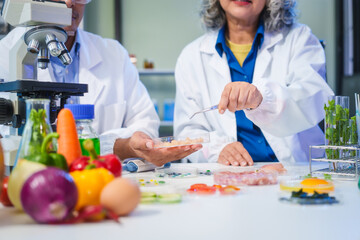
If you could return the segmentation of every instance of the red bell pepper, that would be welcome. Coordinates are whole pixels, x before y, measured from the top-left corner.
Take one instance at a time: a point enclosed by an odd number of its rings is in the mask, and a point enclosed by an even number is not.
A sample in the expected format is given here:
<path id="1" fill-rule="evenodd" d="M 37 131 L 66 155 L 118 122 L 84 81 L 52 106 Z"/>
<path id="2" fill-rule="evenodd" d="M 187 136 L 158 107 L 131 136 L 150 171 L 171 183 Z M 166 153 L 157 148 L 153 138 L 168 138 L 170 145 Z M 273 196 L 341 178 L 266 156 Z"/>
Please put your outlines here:
<path id="1" fill-rule="evenodd" d="M 89 139 L 88 139 L 83 142 L 83 147 L 90 153 L 90 157 L 84 156 L 81 157 L 73 161 L 71 165 L 70 166 L 70 172 L 78 170 L 82 170 L 91 168 L 95 167 L 96 168 L 100 168 L 102 167 L 108 170 L 116 177 L 120 177 L 121 175 L 122 169 L 121 160 L 114 154 L 110 154 L 102 156 L 98 156 L 95 150 L 93 142 Z"/>

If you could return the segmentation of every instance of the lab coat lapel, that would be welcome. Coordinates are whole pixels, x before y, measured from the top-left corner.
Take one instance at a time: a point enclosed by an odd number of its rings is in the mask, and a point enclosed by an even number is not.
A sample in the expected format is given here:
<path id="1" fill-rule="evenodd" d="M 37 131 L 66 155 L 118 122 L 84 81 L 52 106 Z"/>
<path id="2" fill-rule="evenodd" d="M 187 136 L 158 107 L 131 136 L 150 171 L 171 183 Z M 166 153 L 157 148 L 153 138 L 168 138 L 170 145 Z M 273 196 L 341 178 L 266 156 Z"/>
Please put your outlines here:
<path id="1" fill-rule="evenodd" d="M 254 73 L 253 77 L 254 81 L 261 78 L 265 75 L 267 69 L 272 60 L 272 56 L 270 53 L 272 47 L 277 43 L 283 39 L 283 34 L 281 33 L 271 33 L 265 32 L 264 39 L 262 46 L 258 51 L 258 52 L 255 65 Z"/>
<path id="2" fill-rule="evenodd" d="M 230 78 L 231 80 L 230 72 L 225 53 L 223 53 L 223 55 L 221 58 L 219 57 L 217 52 L 212 55 L 209 65 L 217 72 L 218 72 L 222 79 L 226 79 L 226 82 L 229 82 Z"/>
<path id="3" fill-rule="evenodd" d="M 209 106 L 220 100 L 221 94 L 224 88 L 227 84 L 231 82 L 230 70 L 227 61 L 225 53 L 224 52 L 221 58 L 215 48 L 216 41 L 218 34 L 218 30 L 208 35 L 201 44 L 200 49 L 201 53 L 208 55 L 209 61 L 204 61 L 204 64 L 209 63 L 204 69 L 209 69 L 208 73 L 209 83 L 214 89 L 218 89 L 218 93 L 217 96 L 209 96 L 210 98 Z M 234 129 L 236 129 L 236 123 L 235 114 L 227 110 L 223 115 L 218 114 L 218 121 L 219 127 L 227 126 L 223 128 L 226 133 L 226 135 L 236 137 L 234 134 Z M 219 74 L 213 74 L 214 71 Z"/>
<path id="4" fill-rule="evenodd" d="M 94 71 L 95 67 L 98 67 L 98 65 L 102 64 L 102 59 L 100 54 L 96 46 L 95 47 L 91 41 L 90 42 L 88 37 L 84 36 L 85 32 L 79 29 L 78 31 L 79 37 L 79 41 L 81 45 L 80 50 L 80 57 L 79 70 L 80 68 L 79 77 L 79 83 L 88 84 L 88 93 L 85 93 L 83 97 L 80 98 L 80 103 L 95 104 L 104 87 L 104 84 L 99 77 L 95 76 L 97 71 Z"/>
<path id="5" fill-rule="evenodd" d="M 206 54 L 210 56 L 209 66 L 214 70 L 220 75 L 222 79 L 219 79 L 219 82 L 224 82 L 221 80 L 226 79 L 226 83 L 227 82 L 231 81 L 230 74 L 230 72 L 225 53 L 224 52 L 221 58 L 215 48 L 216 40 L 218 35 L 218 31 L 217 31 L 207 35 L 205 39 L 202 42 L 200 47 L 200 51 L 202 54 Z M 207 66 L 204 67 L 207 68 Z"/>
<path id="6" fill-rule="evenodd" d="M 209 64 L 211 68 L 213 68 L 219 75 L 216 80 L 212 82 L 219 91 L 218 93 L 219 93 L 215 100 L 219 101 L 220 99 L 221 94 L 223 90 L 226 85 L 227 84 L 231 82 L 231 77 L 230 72 L 225 53 L 222 54 L 224 55 L 220 58 L 217 52 L 213 54 Z M 233 135 L 234 131 L 235 128 L 236 130 L 236 121 L 235 114 L 229 111 L 226 111 L 224 115 L 220 116 L 219 117 L 219 124 L 222 126 L 226 126 L 224 130 L 228 136 Z M 213 96 L 212 96 L 213 100 L 215 97 Z"/>

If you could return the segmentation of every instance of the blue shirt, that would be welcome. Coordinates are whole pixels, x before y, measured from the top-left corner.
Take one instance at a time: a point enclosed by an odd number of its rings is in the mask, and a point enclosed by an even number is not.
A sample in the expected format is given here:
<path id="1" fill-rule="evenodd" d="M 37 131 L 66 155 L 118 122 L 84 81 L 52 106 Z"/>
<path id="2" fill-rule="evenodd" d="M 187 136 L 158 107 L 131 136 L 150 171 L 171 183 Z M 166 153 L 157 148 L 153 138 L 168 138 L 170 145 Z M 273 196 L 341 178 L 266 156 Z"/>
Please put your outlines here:
<path id="1" fill-rule="evenodd" d="M 74 44 L 71 50 L 70 51 L 70 57 L 71 55 L 73 62 L 69 65 L 64 65 L 58 57 L 54 57 L 52 56 L 50 57 L 50 61 L 53 68 L 54 75 L 56 82 L 69 83 L 79 83 L 79 62 L 80 44 L 78 41 L 78 37 L 76 36 Z M 78 104 L 79 102 L 79 96 L 71 96 L 67 101 L 67 103 L 72 104 Z"/>
<path id="2" fill-rule="evenodd" d="M 253 76 L 256 58 L 258 49 L 260 48 L 264 40 L 264 25 L 262 21 L 260 21 L 250 52 L 245 59 L 242 68 L 236 58 L 230 49 L 226 44 L 226 40 L 225 36 L 226 26 L 220 29 L 215 47 L 221 58 L 224 52 L 225 52 L 230 70 L 231 78 L 232 82 L 242 81 L 252 83 Z M 272 149 L 269 145 L 259 127 L 247 118 L 243 110 L 235 112 L 237 127 L 237 140 L 242 143 L 245 148 L 249 153 L 255 162 L 271 162 L 278 161 Z"/>

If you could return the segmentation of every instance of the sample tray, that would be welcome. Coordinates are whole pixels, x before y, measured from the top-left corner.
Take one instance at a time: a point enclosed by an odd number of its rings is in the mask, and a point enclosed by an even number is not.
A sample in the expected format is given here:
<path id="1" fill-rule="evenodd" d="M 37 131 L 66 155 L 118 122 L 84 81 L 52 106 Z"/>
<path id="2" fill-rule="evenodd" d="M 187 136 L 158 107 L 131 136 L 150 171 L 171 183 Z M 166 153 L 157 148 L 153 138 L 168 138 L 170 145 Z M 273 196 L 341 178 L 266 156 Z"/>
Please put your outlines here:
<path id="1" fill-rule="evenodd" d="M 356 145 L 339 146 L 325 145 L 318 145 L 314 146 L 310 146 L 309 159 L 310 175 L 316 175 L 321 174 L 319 175 L 327 174 L 331 175 L 333 179 L 346 180 L 357 180 L 359 176 L 360 172 L 360 147 Z M 314 157 L 314 152 L 319 150 L 323 150 L 324 151 L 329 150 L 338 151 L 339 158 L 333 159 L 327 159 L 325 152 L 323 157 Z M 312 162 L 327 162 L 329 165 L 329 167 L 324 169 L 314 170 L 312 168 Z"/>
<path id="2" fill-rule="evenodd" d="M 155 145 L 154 148 L 167 148 L 174 147 L 191 145 L 196 144 L 201 144 L 210 142 L 210 137 L 209 133 L 203 133 L 205 134 L 200 134 L 195 136 L 187 137 L 179 137 L 175 138 L 174 136 L 165 137 L 157 138 L 153 139 Z"/>

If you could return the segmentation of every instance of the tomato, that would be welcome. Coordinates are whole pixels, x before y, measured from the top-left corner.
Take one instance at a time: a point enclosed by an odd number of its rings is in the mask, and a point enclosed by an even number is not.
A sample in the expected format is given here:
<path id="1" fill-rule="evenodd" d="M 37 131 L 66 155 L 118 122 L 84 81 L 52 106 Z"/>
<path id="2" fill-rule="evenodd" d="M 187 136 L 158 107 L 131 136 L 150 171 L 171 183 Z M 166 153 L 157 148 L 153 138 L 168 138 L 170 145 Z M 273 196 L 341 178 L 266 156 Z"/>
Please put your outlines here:
<path id="1" fill-rule="evenodd" d="M 235 195 L 237 192 L 238 191 L 241 189 L 235 186 L 229 185 L 224 187 L 223 187 L 220 189 L 219 190 L 221 194 L 226 195 Z"/>
<path id="2" fill-rule="evenodd" d="M 205 185 L 207 184 L 194 184 L 186 191 L 190 193 L 205 194 L 214 194 L 216 191 L 216 187 Z"/>
<path id="3" fill-rule="evenodd" d="M 205 184 L 194 184 L 192 185 L 191 185 L 190 189 L 196 189 L 200 188 L 209 187 Z"/>
<path id="4" fill-rule="evenodd" d="M 0 202 L 5 206 L 13 206 L 13 205 L 9 199 L 7 191 L 8 187 L 8 181 L 9 177 L 5 177 L 3 180 L 2 189 L 0 197 Z"/>

